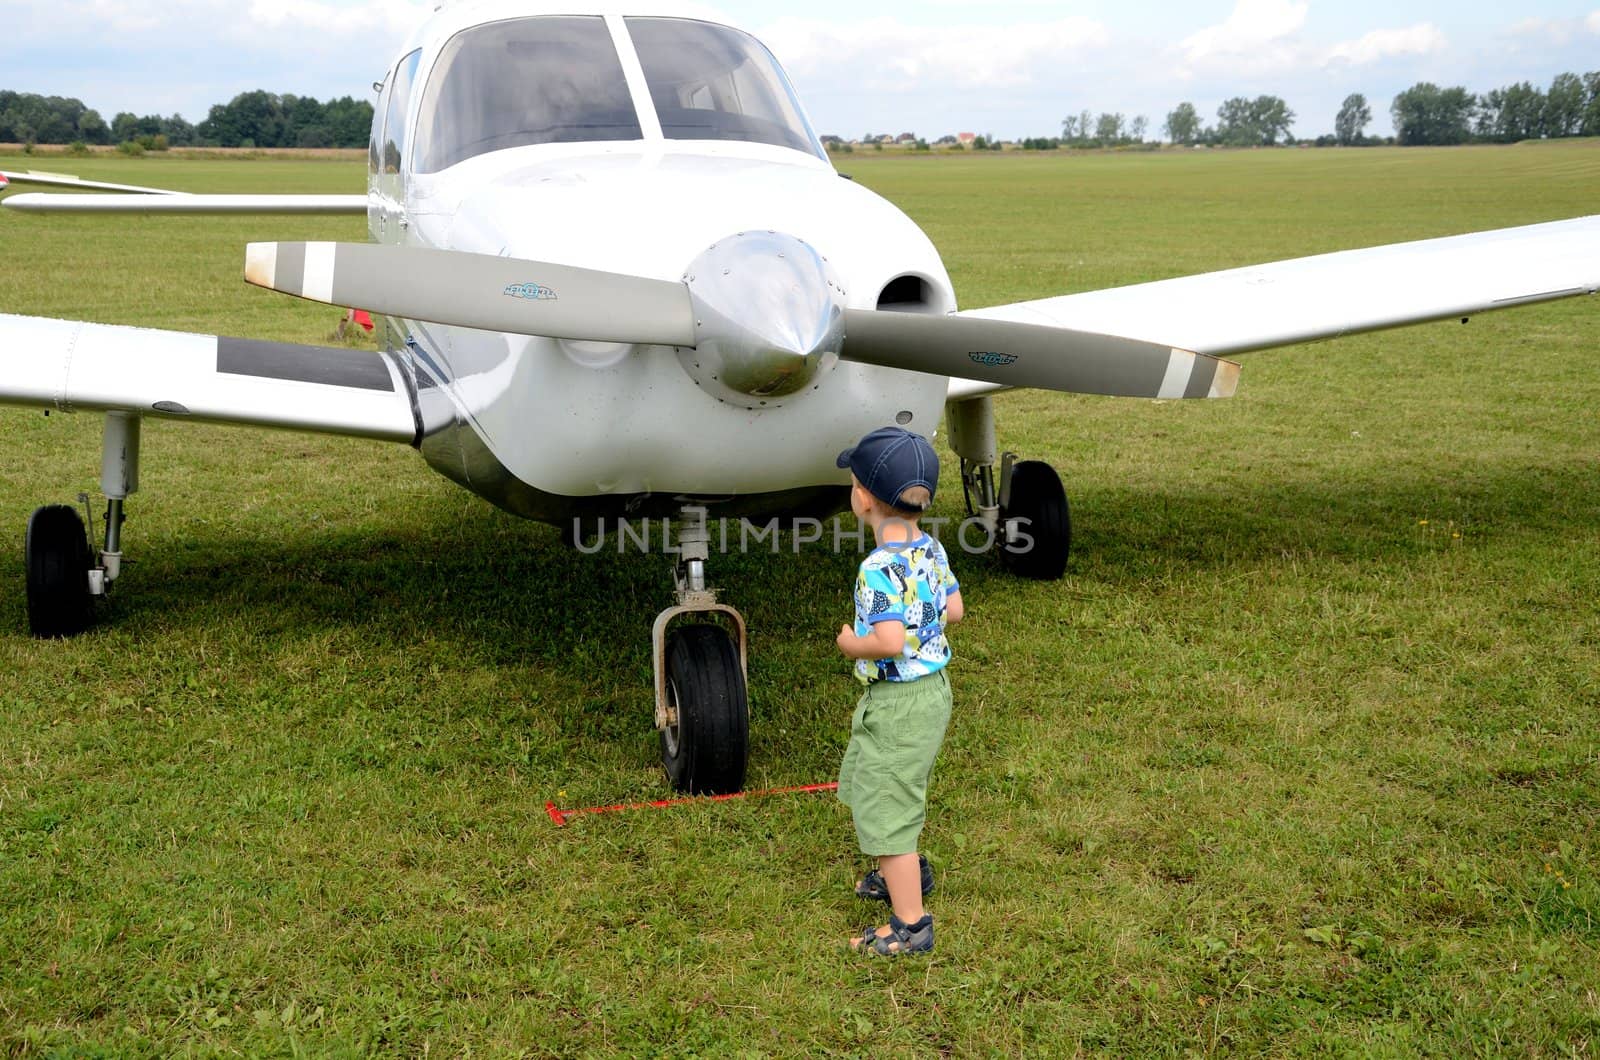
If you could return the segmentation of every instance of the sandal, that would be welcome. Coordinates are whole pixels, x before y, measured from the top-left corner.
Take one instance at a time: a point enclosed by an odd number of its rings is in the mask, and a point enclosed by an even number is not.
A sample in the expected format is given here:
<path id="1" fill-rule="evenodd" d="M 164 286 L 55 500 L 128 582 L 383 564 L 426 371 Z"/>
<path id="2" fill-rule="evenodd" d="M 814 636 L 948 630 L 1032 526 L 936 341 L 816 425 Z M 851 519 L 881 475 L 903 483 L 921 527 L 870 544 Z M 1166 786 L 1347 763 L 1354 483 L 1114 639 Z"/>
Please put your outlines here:
<path id="1" fill-rule="evenodd" d="M 872 869 L 857 884 L 855 890 L 856 896 L 865 900 L 890 901 L 888 889 L 878 869 Z M 926 856 L 919 855 L 921 875 L 921 891 L 924 898 L 934 891 L 934 874 Z"/>
<path id="2" fill-rule="evenodd" d="M 873 927 L 864 928 L 860 935 L 849 940 L 852 950 L 881 956 L 895 956 L 931 952 L 934 945 L 933 918 L 931 914 L 925 914 L 919 921 L 908 925 L 891 913 L 888 926 L 891 933 L 885 936 L 878 934 L 880 929 Z"/>

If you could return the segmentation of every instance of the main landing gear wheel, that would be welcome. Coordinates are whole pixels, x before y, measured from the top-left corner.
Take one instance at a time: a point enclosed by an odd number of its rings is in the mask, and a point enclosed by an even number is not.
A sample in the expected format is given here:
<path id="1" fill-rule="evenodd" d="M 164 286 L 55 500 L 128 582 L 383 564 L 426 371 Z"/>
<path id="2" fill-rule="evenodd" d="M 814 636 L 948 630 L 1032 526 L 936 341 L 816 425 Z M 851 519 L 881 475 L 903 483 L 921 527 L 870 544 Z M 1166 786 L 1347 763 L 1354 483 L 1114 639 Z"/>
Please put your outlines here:
<path id="1" fill-rule="evenodd" d="M 1014 573 L 1033 580 L 1057 580 L 1064 574 L 1070 552 L 1071 528 L 1069 505 L 1059 476 L 1051 466 L 1041 461 L 1022 461 L 1013 466 L 1010 477 L 1008 503 L 1001 509 L 1001 527 L 1005 534 L 1002 552 L 1003 563 Z M 1017 520 L 1016 527 L 1022 536 L 1013 537 L 1011 520 Z"/>
<path id="2" fill-rule="evenodd" d="M 674 631 L 667 643 L 667 675 L 668 719 L 660 731 L 663 766 L 676 790 L 693 794 L 725 794 L 743 789 L 748 749 L 748 715 L 745 679 L 738 650 L 728 632 L 712 624 L 687 624 Z"/>
<path id="3" fill-rule="evenodd" d="M 25 546 L 27 611 L 31 634 L 40 638 L 61 638 L 74 636 L 86 630 L 92 622 L 93 608 L 90 586 L 90 570 L 93 565 L 84 524 L 75 509 L 64 505 L 39 507 L 31 516 L 26 531 Z"/>

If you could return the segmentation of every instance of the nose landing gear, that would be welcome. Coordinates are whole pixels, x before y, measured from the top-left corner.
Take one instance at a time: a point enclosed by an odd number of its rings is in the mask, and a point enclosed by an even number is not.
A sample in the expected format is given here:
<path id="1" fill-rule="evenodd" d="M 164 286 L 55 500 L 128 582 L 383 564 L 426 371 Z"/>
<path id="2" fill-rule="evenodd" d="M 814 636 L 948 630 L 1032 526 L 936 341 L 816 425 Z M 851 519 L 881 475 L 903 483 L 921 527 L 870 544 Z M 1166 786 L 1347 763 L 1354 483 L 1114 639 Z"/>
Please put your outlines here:
<path id="1" fill-rule="evenodd" d="M 676 582 L 676 605 L 663 611 L 655 621 L 652 635 L 657 727 L 660 736 L 663 765 L 676 790 L 693 794 L 727 794 L 743 789 L 748 753 L 747 635 L 744 620 L 736 609 L 717 602 L 716 592 L 705 585 L 705 566 L 710 548 L 705 508 L 685 507 L 682 514 Z"/>

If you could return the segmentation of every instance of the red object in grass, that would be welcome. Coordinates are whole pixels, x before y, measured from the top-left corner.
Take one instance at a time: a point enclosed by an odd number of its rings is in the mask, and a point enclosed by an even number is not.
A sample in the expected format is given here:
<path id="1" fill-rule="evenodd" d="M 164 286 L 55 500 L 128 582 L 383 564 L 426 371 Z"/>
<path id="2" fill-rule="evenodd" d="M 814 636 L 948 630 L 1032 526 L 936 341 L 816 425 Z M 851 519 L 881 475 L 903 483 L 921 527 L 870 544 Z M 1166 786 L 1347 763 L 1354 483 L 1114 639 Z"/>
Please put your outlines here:
<path id="1" fill-rule="evenodd" d="M 600 814 L 645 809 L 656 809 L 701 802 L 718 802 L 757 796 L 822 792 L 837 790 L 837 782 L 773 789 L 755 792 L 744 792 L 721 795 L 695 797 L 564 810 L 557 808 L 554 802 L 546 802 L 546 810 L 556 827 L 564 826 L 571 817 L 588 814 Z"/>
<path id="2" fill-rule="evenodd" d="M 352 309 L 350 319 L 359 326 L 369 333 L 373 331 L 375 326 L 372 317 L 366 310 Z"/>

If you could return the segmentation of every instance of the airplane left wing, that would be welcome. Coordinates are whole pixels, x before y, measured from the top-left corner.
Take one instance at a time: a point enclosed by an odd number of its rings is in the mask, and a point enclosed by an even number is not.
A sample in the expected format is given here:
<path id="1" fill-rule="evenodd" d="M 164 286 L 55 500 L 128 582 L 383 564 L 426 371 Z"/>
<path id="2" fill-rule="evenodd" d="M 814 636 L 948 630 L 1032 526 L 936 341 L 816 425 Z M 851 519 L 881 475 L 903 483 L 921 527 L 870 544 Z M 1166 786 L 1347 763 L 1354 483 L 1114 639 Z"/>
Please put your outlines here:
<path id="1" fill-rule="evenodd" d="M 417 440 L 419 422 L 410 385 L 396 364 L 384 353 L 320 347 L 0 314 L 0 403 L 69 411 L 113 411 L 336 434 L 410 444 Z"/>
<path id="2" fill-rule="evenodd" d="M 957 316 L 1066 328 L 1124 336 L 1217 356 L 1227 355 L 1436 320 L 1464 318 L 1485 312 L 1600 291 L 1600 214 L 1576 219 L 1320 255 L 1149 283 L 968 311 Z M 948 396 L 953 401 L 1009 387 L 993 381 L 954 379 Z"/>

